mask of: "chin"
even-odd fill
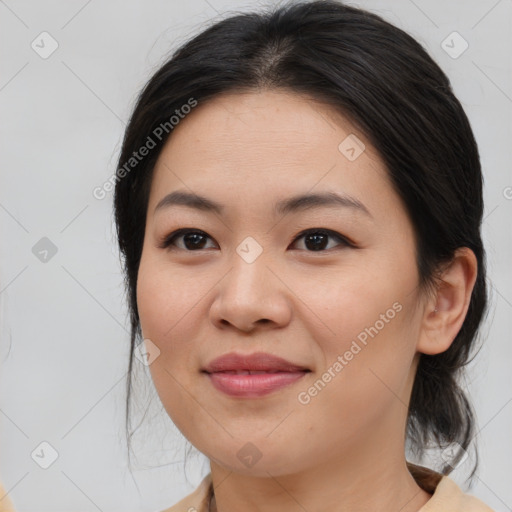
[[[263,442],[259,443],[253,443],[249,441],[240,443],[234,441],[219,454],[219,447],[217,444],[212,452],[203,452],[211,461],[224,468],[225,470],[244,475],[258,477],[264,477],[285,475],[295,472],[299,469],[295,460],[291,465],[290,451],[281,444],[278,450],[274,447],[270,447],[268,441],[264,447]]]

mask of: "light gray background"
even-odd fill
[[[123,131],[139,89],[176,46],[232,9],[249,10],[265,3],[218,0],[161,1],[123,0],[24,1],[0,0],[0,48],[1,160],[0,214],[1,237],[0,288],[1,310],[0,382],[0,478],[19,511],[157,511],[169,506],[190,492],[209,469],[202,455],[190,460],[186,479],[183,469],[184,441],[148,388],[154,413],[147,419],[144,434],[136,436],[136,459],[133,474],[127,468],[123,419],[128,350],[128,330],[120,270],[111,215],[112,194],[100,202],[91,193],[114,172]],[[489,283],[492,293],[489,317],[483,330],[486,341],[467,379],[478,417],[481,462],[479,476],[471,492],[499,511],[512,510],[512,340],[511,231],[512,204],[511,147],[511,36],[512,4],[510,0],[449,1],[445,0],[364,0],[352,3],[374,11],[416,37],[445,71],[470,118],[480,149],[485,178],[486,216],[483,231],[488,253]],[[41,469],[30,455],[44,440],[57,450],[59,457],[48,469]],[[30,47],[42,31],[48,31],[60,46],[45,60]],[[455,60],[440,45],[455,30],[469,43],[469,48]],[[31,250],[42,237],[50,238],[58,252],[44,263]],[[464,486],[464,464],[451,475]]]

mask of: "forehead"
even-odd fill
[[[154,173],[149,205],[154,207],[165,194],[177,189],[189,188],[190,192],[210,196],[214,195],[225,203],[244,200],[263,204],[271,195],[280,196],[294,195],[311,190],[334,190],[359,197],[362,202],[374,202],[393,192],[382,160],[360,131],[330,106],[304,96],[284,91],[264,91],[248,93],[224,94],[197,106],[175,126],[160,155]]]
[[[303,155],[316,149],[321,145],[325,146],[332,144],[336,150],[339,137],[356,131],[348,119],[335,111],[334,107],[325,104],[308,97],[282,90],[266,90],[260,92],[226,93],[200,104],[177,125],[173,131],[166,147],[170,149],[178,145],[188,148],[193,146],[200,151],[205,150],[211,151],[217,149],[220,153],[226,145],[233,157],[242,156],[237,152],[249,148],[255,152],[259,149],[269,152],[282,150],[284,144],[296,154]]]

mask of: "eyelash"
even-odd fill
[[[172,250],[179,249],[188,252],[197,252],[206,249],[189,250],[191,249],[173,248],[171,247],[176,239],[187,234],[196,234],[205,236],[211,238],[208,234],[200,230],[185,228],[181,228],[164,237],[161,241],[158,246],[161,249],[167,249]],[[334,238],[346,247],[351,247],[355,248],[355,245],[349,239],[334,231],[322,228],[313,228],[300,232],[295,238],[292,243],[292,245],[305,236],[313,234],[322,234]],[[333,249],[324,249],[317,251],[310,251],[306,249],[305,250],[312,253],[319,252],[327,252]]]

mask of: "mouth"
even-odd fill
[[[216,389],[232,397],[251,398],[261,397],[295,383],[312,370],[304,366],[293,363],[274,355],[263,353],[245,355],[230,353],[213,360],[209,365],[201,370],[205,374]]]

